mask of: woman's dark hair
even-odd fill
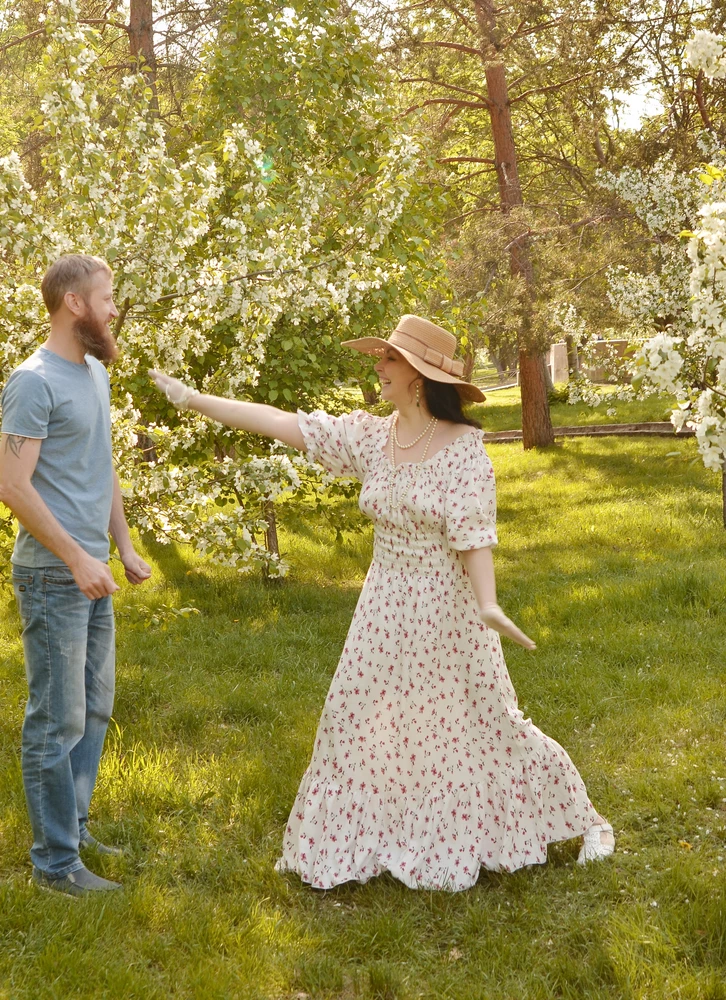
[[[478,421],[465,415],[462,408],[462,399],[454,384],[439,382],[423,376],[423,388],[426,405],[433,416],[441,420],[469,425],[480,429],[481,425]]]

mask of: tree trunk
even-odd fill
[[[519,358],[519,372],[522,415],[523,448],[528,449],[554,443],[554,435],[550,417],[549,404],[546,386],[544,357],[541,353],[529,354],[522,349]]]
[[[275,507],[273,500],[267,500],[263,502],[263,513],[267,526],[265,532],[265,544],[267,551],[277,556],[280,556]],[[277,576],[271,576],[265,571],[266,582],[270,585],[280,585],[282,582],[282,578]]]
[[[139,431],[137,435],[137,446],[143,457],[143,462],[156,464],[158,459],[153,439],[147,435],[143,431]]]
[[[366,404],[371,405],[375,405],[380,401],[377,389],[369,385],[360,385],[361,393]]]
[[[154,108],[158,111],[158,103],[156,91],[156,62],[153,39],[153,17],[152,0],[130,0],[130,9],[128,30],[131,58],[142,60],[144,74],[153,93],[152,101]]]
[[[482,43],[482,59],[484,66],[495,155],[501,210],[505,215],[523,204],[504,62],[499,53],[500,48],[496,28],[496,10],[493,0],[473,0]],[[522,278],[525,284],[525,313],[520,348],[520,383],[522,402],[522,424],[524,448],[548,446],[554,442],[546,385],[546,372],[541,352],[530,341],[531,306],[534,295],[534,273],[528,249],[528,234],[524,233],[510,241],[509,248],[511,274]]]
[[[565,338],[567,348],[568,364],[568,368],[570,375],[576,374],[579,370],[579,358],[577,348],[572,335],[568,334]]]
[[[274,503],[271,499],[263,501],[263,512],[267,527],[265,531],[265,542],[267,551],[275,555],[279,556],[279,545],[277,532],[276,515]]]
[[[516,348],[506,344],[506,347],[493,348],[489,347],[488,351],[489,357],[499,376],[500,381],[504,381],[507,378],[516,377],[518,352]]]

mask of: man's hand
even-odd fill
[[[532,650],[536,649],[536,644],[517,627],[504,613],[497,603],[491,603],[483,606],[480,612],[480,618],[488,627],[509,638],[526,648]]]
[[[137,585],[142,583],[151,576],[151,567],[132,549],[123,554],[119,553],[119,557],[124,567],[126,579],[132,584]]]
[[[80,558],[70,566],[76,583],[81,591],[89,600],[93,600],[109,596],[119,589],[107,564],[83,552]]]

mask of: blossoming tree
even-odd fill
[[[194,146],[173,157],[143,74],[133,72],[118,81],[118,93],[98,82],[114,75],[105,42],[93,26],[80,23],[73,0],[55,7],[42,69],[41,185],[31,186],[17,152],[0,159],[0,250],[4,280],[0,289],[0,382],[44,338],[47,321],[38,289],[41,273],[60,253],[84,251],[104,256],[114,267],[121,357],[113,368],[113,432],[118,465],[131,522],[159,539],[188,542],[222,562],[243,569],[262,563],[273,576],[286,572],[284,562],[261,543],[270,503],[314,474],[304,459],[248,441],[193,416],[180,417],[153,392],[145,371],[154,366],[192,381],[204,391],[260,398],[283,405],[312,405],[359,364],[338,348],[337,331],[372,314],[381,320],[410,282],[411,264],[421,258],[422,241],[410,205],[416,191],[417,150],[406,136],[376,128],[377,95],[347,96],[369,123],[364,168],[352,189],[344,172],[313,158],[297,163],[280,199],[267,152],[242,123],[230,123],[218,143]],[[287,25],[291,37],[305,37],[306,24]],[[6,516],[0,536],[8,545],[11,521]]]
[[[653,236],[653,267],[646,275],[621,269],[611,273],[610,295],[624,318],[650,333],[635,357],[635,374],[644,381],[676,396],[677,403],[671,418],[677,431],[686,425],[695,431],[699,451],[707,468],[724,472],[726,460],[726,164],[712,135],[705,134],[700,145],[710,162],[687,173],[679,172],[667,157],[647,172],[628,168],[607,184],[630,204]],[[726,42],[709,31],[697,31],[687,46],[685,54],[691,65],[711,79],[726,79]],[[726,525],[726,477],[724,481],[724,520]]]

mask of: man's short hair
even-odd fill
[[[51,316],[59,309],[67,292],[74,292],[84,297],[93,276],[101,270],[111,276],[112,272],[106,261],[99,257],[81,254],[69,254],[61,257],[52,264],[43,277],[41,284],[41,292],[48,311]]]

